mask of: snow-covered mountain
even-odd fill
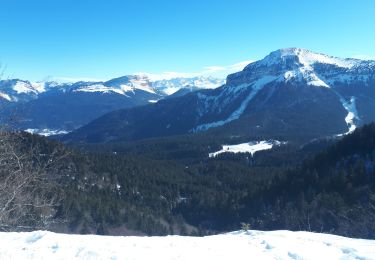
[[[177,78],[158,80],[153,80],[146,75],[129,75],[102,82],[97,82],[83,81],[68,83],[59,83],[54,81],[36,82],[32,82],[24,80],[15,79],[7,80],[0,80],[0,99],[10,102],[26,102],[37,98],[42,94],[56,93],[56,91],[64,92],[68,92],[111,93],[119,94],[125,96],[130,92],[134,93],[134,91],[143,91],[161,96],[165,96],[173,94],[181,89],[190,88],[195,90],[216,88],[224,84],[226,80],[201,76],[189,78]]]
[[[263,138],[280,140],[280,137],[308,140],[319,137],[339,135],[353,131],[358,125],[368,122],[375,121],[375,100],[375,61],[366,61],[355,59],[345,59],[333,57],[299,48],[288,48],[274,51],[261,60],[252,63],[245,67],[243,71],[229,75],[225,83],[222,87],[211,90],[202,90],[177,98],[160,101],[155,105],[132,110],[125,110],[111,113],[95,121],[90,125],[84,127],[71,135],[72,139],[80,140],[83,136],[86,141],[95,141],[113,140],[118,138],[129,140],[205,131],[209,130],[230,135],[258,136]],[[153,128],[145,127],[152,124]]]
[[[15,79],[10,80],[0,80],[0,100],[4,101],[13,102],[26,102],[36,98],[42,93],[46,92],[48,88],[55,85],[51,82],[33,82]]]
[[[343,59],[312,52],[308,50],[299,48],[289,48],[277,50],[271,53],[262,60],[250,64],[242,71],[228,76],[225,90],[221,94],[221,96],[227,97],[229,92],[232,99],[241,96],[243,91],[250,88],[251,92],[242,102],[238,109],[233,112],[230,116],[223,120],[208,123],[197,126],[194,130],[199,131],[225,124],[239,118],[251,101],[259,92],[269,85],[284,85],[305,86],[329,88],[339,99],[343,107],[348,113],[344,120],[349,126],[349,131],[353,131],[360,120],[355,104],[356,100],[355,91],[360,95],[363,89],[352,89],[353,86],[360,85],[364,87],[368,87],[373,86],[375,78],[374,74],[375,70],[375,61],[366,61],[355,59]],[[202,96],[205,102],[211,109],[223,105],[218,96],[215,101],[210,97],[206,98]],[[370,91],[374,91],[374,87],[371,87]],[[309,98],[306,96],[300,98]],[[224,106],[227,102],[224,101]]]
[[[131,75],[117,78],[102,82],[84,82],[84,81],[69,83],[45,82],[33,82],[15,79],[0,81],[0,102],[6,107],[1,110],[1,119],[6,122],[9,115],[16,118],[17,126],[30,132],[39,133],[45,135],[49,133],[62,133],[73,130],[108,112],[123,108],[129,108],[156,102],[164,98],[169,94],[189,86],[194,90],[204,88],[206,83],[208,88],[218,87],[223,81],[212,78],[207,78],[201,77],[185,79],[179,78],[168,80],[154,81],[145,75]]]
[[[191,259],[202,260],[213,259],[217,260],[224,259],[323,259],[375,259],[375,240],[355,239],[319,233],[283,231],[239,231],[220,235],[201,237],[172,236],[162,237],[116,237],[92,235],[74,235],[60,234],[44,231],[36,231],[27,233],[0,233],[0,259],[7,259],[134,259],[153,259],[157,260],[180,259]]]
[[[197,90],[200,89],[212,89],[216,88],[225,84],[225,80],[211,77],[197,76],[199,77],[187,78],[176,78],[168,80],[158,80],[153,83],[153,87],[157,90],[162,92],[168,95],[174,94],[175,93],[183,88],[192,88]]]

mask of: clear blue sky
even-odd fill
[[[41,80],[47,76],[66,77],[110,78],[136,72],[160,73],[165,71],[194,72],[202,70],[206,66],[225,66],[246,60],[252,60],[261,58],[270,52],[283,47],[301,47],[337,56],[348,57],[359,55],[375,57],[375,0],[264,0],[260,1],[236,0],[92,0],[0,0],[0,62],[6,66],[6,75],[33,80]]]

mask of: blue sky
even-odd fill
[[[27,0],[0,0],[0,63],[6,66],[5,76],[34,80],[42,80],[48,77],[105,79],[137,72],[146,72],[158,74],[165,72],[196,73],[213,70],[235,69],[239,66],[230,66],[240,62],[259,59],[274,50],[285,47],[301,47],[341,57],[361,56],[366,57],[375,57],[375,0],[264,0],[260,1],[240,0],[147,0]]]

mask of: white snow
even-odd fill
[[[365,70],[365,75],[367,75],[369,66],[358,59],[346,59],[334,57],[323,54],[317,53],[301,48],[288,48],[275,51],[271,53],[262,60],[249,65],[253,67],[271,67],[275,65],[281,66],[283,74],[279,79],[281,81],[285,80],[288,81],[292,79],[303,80],[309,85],[329,88],[329,84],[336,81],[341,81],[339,76],[346,76],[351,73],[355,75],[358,75],[361,68]],[[332,65],[342,71],[341,74],[337,74],[337,70],[334,68],[328,68],[319,73],[315,69],[316,64]],[[357,80],[366,81],[365,77],[358,76]]]
[[[263,141],[253,142],[243,143],[235,145],[223,145],[221,150],[209,154],[209,157],[215,157],[220,154],[225,153],[251,153],[252,156],[257,152],[259,151],[272,149],[274,145],[279,146],[284,143],[279,141],[275,141],[271,140],[273,141]]]
[[[46,91],[45,86],[46,83],[44,82],[32,82],[31,84],[34,90],[35,89],[38,93],[42,93]]]
[[[18,82],[13,86],[13,90],[14,90],[18,93],[16,94],[26,93],[35,92],[31,87],[30,85],[25,82],[20,81],[16,81]]]
[[[358,114],[356,107],[355,101],[356,101],[355,97],[351,97],[350,102],[343,102],[343,105],[348,112],[348,114],[345,119],[345,122],[350,126],[348,134],[349,133],[353,132],[356,128],[357,127],[354,121],[359,119]]]
[[[135,75],[131,75],[126,77],[125,77],[127,81],[124,83],[113,83],[109,85],[106,83],[92,83],[85,86],[80,87],[73,91],[78,92],[90,92],[115,93],[127,96],[126,92],[130,92],[134,93],[135,90],[140,90],[151,93],[155,94],[156,93],[151,84],[151,83],[147,77]]]
[[[342,68],[346,68],[350,69],[359,63],[360,61],[356,59],[345,59],[329,56],[324,54],[316,53],[306,49],[300,48],[287,48],[274,51],[263,60],[261,62],[262,65],[271,66],[280,62],[280,59],[285,59],[290,56],[297,56],[300,62],[306,66],[311,66],[316,63],[320,63],[334,65]]]
[[[182,88],[178,87],[168,87],[164,89],[163,88],[163,92],[167,95],[171,95],[175,93]]]
[[[61,135],[69,133],[68,131],[62,130],[43,129],[27,129],[23,131],[33,134],[37,134],[43,136]]]
[[[293,70],[287,71],[284,73],[283,77],[279,78],[279,82],[284,80],[287,81],[297,78],[299,80],[304,79],[308,85],[320,87],[325,87],[329,88],[329,85],[326,83],[317,75],[312,66],[316,62],[321,62],[326,61],[321,57],[330,57],[328,56],[313,53],[306,50],[300,49],[291,49],[292,51],[284,53],[282,52],[286,50],[281,50],[281,58],[290,55],[297,55],[300,63],[303,65]],[[306,53],[311,55],[302,55]],[[316,55],[316,59],[312,58]],[[302,54],[299,53],[302,52]]]
[[[345,121],[349,127],[349,131],[343,134],[346,135],[352,133],[357,127],[356,122],[360,120],[357,109],[356,108],[356,99],[353,95],[348,102],[343,96],[336,92],[334,92],[338,95],[343,106],[348,113],[346,117],[345,116]],[[342,134],[338,135],[341,136]]]
[[[148,85],[138,84],[134,84],[134,82],[129,84],[124,84],[120,85],[121,89],[124,92],[134,92],[136,89],[155,94],[155,90],[151,87]]]
[[[330,86],[319,77],[318,76],[311,67],[302,67],[295,70],[285,72],[283,77],[279,77],[279,81],[283,81],[285,80],[287,82],[293,79],[297,79],[299,80],[303,79],[306,81],[307,85],[313,86],[330,88]]]
[[[149,103],[156,103],[160,100],[148,100]]]
[[[46,91],[45,88],[45,83],[43,82],[32,82],[32,83],[25,81],[17,81],[15,85],[13,86],[13,90],[17,92],[17,94],[21,94],[25,93],[26,94],[31,93],[38,94]]]
[[[108,93],[113,92],[118,94],[125,95],[124,93],[125,92],[120,89],[115,88],[111,87],[104,86],[103,84],[95,84],[87,86],[86,86],[78,88],[79,89],[74,90],[74,92],[97,92]]]
[[[246,109],[251,100],[255,97],[258,92],[267,84],[275,80],[277,78],[273,76],[264,76],[256,81],[251,85],[252,89],[251,93],[243,100],[241,104],[228,118],[214,122],[199,125],[192,130],[193,132],[204,131],[210,128],[221,126],[235,120],[239,118]],[[241,84],[239,87],[243,88],[244,84]],[[233,90],[239,89],[231,87],[230,89],[235,89]]]
[[[130,85],[131,88],[142,90],[151,93],[155,94],[155,90],[154,89],[151,85],[150,79],[148,77],[144,76],[135,76],[133,77],[129,77]]]
[[[140,74],[136,75],[132,75],[126,76],[126,82],[113,82],[109,85],[106,83],[94,83],[83,86],[74,91],[89,92],[99,92],[108,93],[113,92],[124,95],[128,92],[134,93],[135,90],[141,90],[149,93],[156,94],[157,91],[162,92],[167,95],[170,95],[187,86],[200,88],[203,89],[211,88],[215,88],[224,84],[226,80],[209,77],[179,78],[175,78],[167,80],[162,80],[152,81],[147,75]]]
[[[177,236],[155,237],[117,237],[90,235],[74,235],[60,234],[44,231],[37,231],[28,233],[0,233],[0,259],[93,259],[172,260],[221,260],[234,259],[238,260],[247,259],[318,259],[375,259],[375,240],[355,239],[319,233],[283,231],[239,231],[226,234],[203,237],[187,237]]]
[[[12,101],[12,99],[8,94],[0,92],[0,97],[9,101]]]
[[[185,78],[181,77],[161,80],[156,81],[152,84],[154,88],[165,93],[165,94],[169,95],[173,94],[182,88],[187,87],[192,87],[202,89],[212,89],[216,88],[225,84],[225,80],[223,79],[219,79],[211,77],[198,76],[200,77]]]
[[[123,90],[125,92],[133,92],[134,94],[134,88],[133,87],[128,85],[127,85],[124,84],[120,85],[121,90]]]

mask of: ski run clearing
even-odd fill
[[[215,157],[223,153],[251,153],[252,156],[257,152],[259,151],[272,149],[275,145],[279,146],[286,143],[283,142],[271,140],[272,141],[266,141],[252,142],[233,145],[223,145],[221,150],[213,153],[209,153],[209,157]]]
[[[237,259],[320,259],[375,259],[375,240],[354,239],[331,235],[307,232],[273,231],[264,232],[260,231],[239,231],[226,234],[203,237],[168,236],[164,237],[117,237],[90,235],[75,235],[59,234],[46,231],[36,231],[28,233],[0,233],[0,259],[126,259],[166,260],[171,259],[179,260],[183,259],[196,260],[202,259],[206,260]]]

